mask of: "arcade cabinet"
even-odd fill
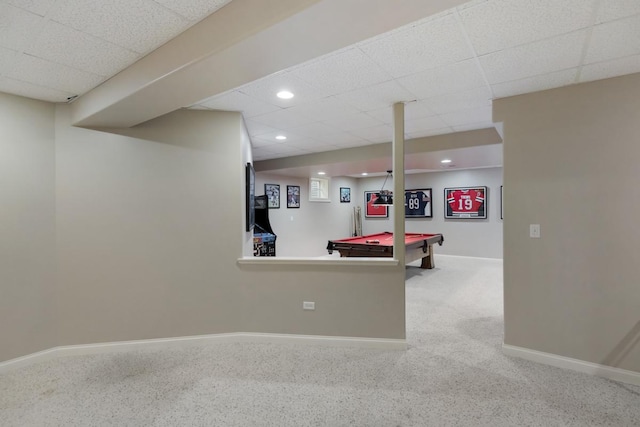
[[[261,196],[255,196],[255,224],[253,232],[254,250],[254,256],[276,256],[276,240],[277,236],[274,234],[269,221],[269,212],[266,194]]]

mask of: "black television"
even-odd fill
[[[246,166],[246,232],[253,230],[255,223],[255,171],[251,163],[247,163]]]

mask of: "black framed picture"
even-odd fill
[[[445,197],[445,219],[487,219],[486,207],[487,197],[487,186],[480,186],[478,187],[457,187],[444,189]]]
[[[265,192],[266,197],[267,195],[268,204],[268,208],[280,208],[280,185],[276,184],[264,184]]]
[[[300,208],[300,186],[287,185],[287,208]]]
[[[251,163],[247,163],[246,166],[246,231],[250,231],[254,228],[255,224],[255,171]]]
[[[432,188],[422,188],[418,189],[405,190],[405,218],[432,218]]]
[[[350,194],[351,196],[351,193],[350,188],[346,187],[340,187],[340,202],[343,203],[350,203],[351,199]]]

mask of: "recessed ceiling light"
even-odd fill
[[[445,164],[450,163],[453,161],[449,159],[444,159],[440,161],[442,162],[441,163]]]
[[[277,135],[275,138],[278,140],[286,140],[287,138],[286,136],[282,135]]]
[[[324,172],[318,172],[318,175],[326,175],[326,173]]]
[[[369,175],[367,174],[369,173],[364,172],[360,175],[365,176]]]
[[[294,97],[294,95],[292,92],[285,90],[284,90],[277,93],[277,97],[283,99],[290,99]]]

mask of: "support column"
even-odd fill
[[[393,172],[393,198],[394,202],[392,207],[394,215],[394,258],[398,259],[403,267],[405,263],[405,240],[404,242],[405,229],[404,188],[405,188],[404,165],[404,102],[393,103],[393,131],[392,150]]]

